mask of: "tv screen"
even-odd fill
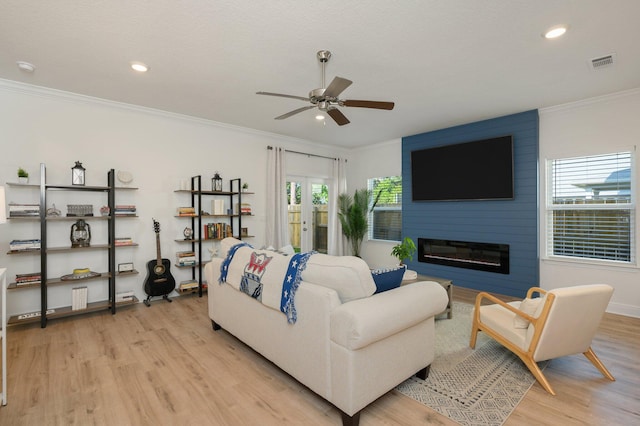
[[[411,152],[412,201],[482,200],[501,200],[514,198],[513,181],[513,146],[511,135],[470,142],[435,147]]]

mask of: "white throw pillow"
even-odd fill
[[[544,298],[540,297],[532,299],[526,298],[522,301],[520,305],[519,310],[525,313],[530,316],[537,317],[536,312],[541,305],[544,301]],[[522,317],[514,314],[514,328],[523,329],[528,328],[530,322]],[[537,314],[539,315],[539,311]]]
[[[365,261],[360,258],[352,256],[334,256],[317,253],[312,255],[309,259],[305,269],[302,273],[302,280],[311,283],[336,290],[342,303],[371,296],[376,290],[376,286],[369,268]]]

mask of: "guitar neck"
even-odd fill
[[[157,255],[157,265],[162,265],[161,249],[160,246],[159,231],[157,234],[156,232],[156,237]]]

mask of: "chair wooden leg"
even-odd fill
[[[607,378],[612,381],[615,381],[615,379],[604,365],[596,355],[591,347],[584,353],[586,358],[590,360],[593,365]]]
[[[479,330],[477,325],[475,321],[474,321],[472,325],[472,328],[470,342],[470,348],[475,349],[477,337],[477,334]]]
[[[544,375],[536,362],[532,358],[520,356],[520,357],[530,371],[543,388],[550,394],[555,396],[556,394],[555,392]]]

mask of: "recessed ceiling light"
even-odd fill
[[[567,32],[568,28],[568,26],[564,25],[558,25],[548,29],[542,36],[548,39],[551,39],[559,37],[563,35]]]
[[[20,70],[30,73],[33,73],[35,70],[35,66],[32,64],[27,62],[21,61],[17,61],[17,65]]]
[[[147,72],[149,68],[146,64],[145,64],[141,62],[132,62],[131,64],[131,68],[138,72],[142,72],[140,73]]]

